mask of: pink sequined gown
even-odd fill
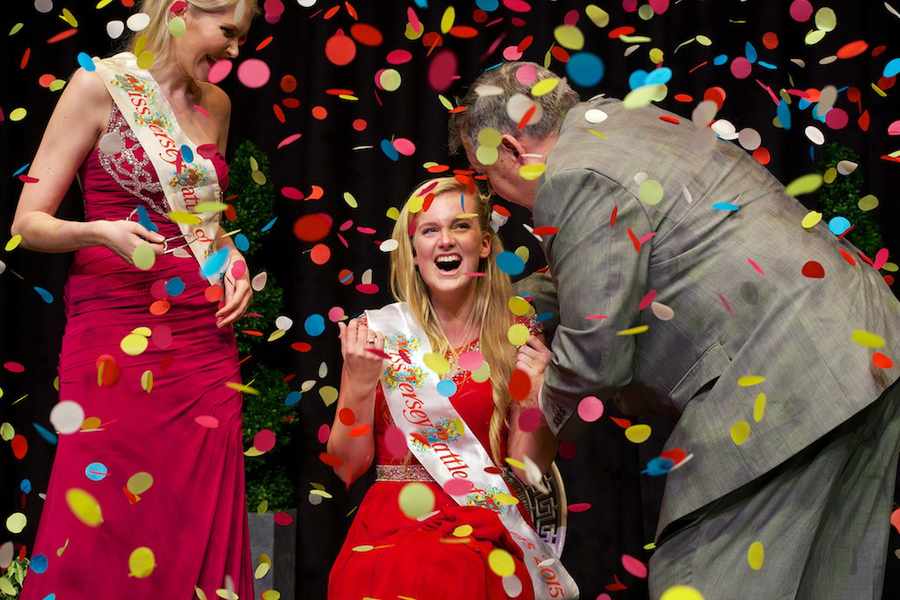
[[[161,254],[148,272],[137,269],[103,245],[77,250],[65,289],[66,324],[59,364],[60,399],[75,401],[100,424],[60,437],[32,558],[43,556],[48,565],[43,573],[33,569],[27,575],[21,599],[182,600],[194,599],[196,586],[209,598],[219,598],[215,591],[230,588],[243,600],[253,599],[241,432],[241,394],[226,386],[226,382],[241,382],[234,330],[215,326],[217,303],[204,296],[209,284],[200,274],[197,260]],[[166,205],[156,173],[117,107],[113,108],[107,131],[122,134],[126,151],[109,156],[93,150],[80,168],[86,220],[116,220],[126,218],[135,207],[142,204],[165,237],[180,235],[179,228],[160,213]],[[76,518],[67,501],[67,490],[82,489],[96,499],[102,512],[102,523],[92,528]],[[130,576],[129,557],[140,546],[152,550],[156,566],[147,577]],[[132,357],[120,348],[124,337],[140,326],[152,331],[146,351]],[[98,357],[110,355],[119,369],[116,383],[98,385]],[[152,485],[136,497],[128,487],[129,478],[140,472],[152,475]],[[213,158],[223,189],[228,170],[220,155]],[[155,300],[166,300],[171,306],[163,315],[150,313]],[[142,386],[142,375],[152,371],[153,383],[149,394]]]

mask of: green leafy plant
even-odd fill
[[[245,467],[247,504],[249,511],[259,510],[261,504],[269,510],[287,510],[296,507],[296,488],[289,476],[291,460],[286,450],[297,424],[295,409],[285,403],[290,391],[283,372],[266,364],[261,349],[267,344],[277,316],[282,312],[284,291],[270,275],[265,287],[254,294],[253,301],[246,315],[237,324],[239,354],[242,358],[242,378],[246,384],[258,391],[258,395],[245,393],[243,408],[243,443],[245,448],[252,448],[254,437],[261,429],[269,429],[276,434],[276,446],[264,455],[245,457]],[[240,229],[250,245],[244,253],[249,265],[258,266],[266,225],[272,221],[275,190],[269,179],[269,159],[252,142],[246,141],[239,145],[229,167],[230,185],[227,198],[235,206],[236,218],[227,224],[228,230]]]
[[[873,211],[862,211],[858,205],[864,183],[862,173],[858,169],[847,175],[837,175],[833,182],[823,184],[818,193],[819,210],[823,215],[823,220],[827,222],[834,217],[841,216],[847,219],[855,229],[845,237],[869,257],[874,257],[876,252],[884,246],[878,221]],[[831,143],[823,147],[817,166],[819,172],[824,173],[837,165],[839,161],[846,160],[859,164],[860,158],[852,148],[836,143]]]
[[[4,575],[0,576],[0,600],[14,600],[18,598],[22,588],[23,581],[26,575],[29,563],[28,558],[16,558],[9,565]]]

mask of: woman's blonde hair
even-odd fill
[[[475,278],[475,305],[470,318],[479,322],[481,352],[490,368],[494,407],[489,430],[491,455],[497,465],[502,467],[501,438],[508,414],[511,401],[508,384],[515,365],[516,349],[507,341],[507,332],[514,319],[507,307],[513,291],[509,276],[498,268],[495,257],[503,250],[500,238],[491,227],[491,208],[486,196],[479,194],[475,186],[450,177],[429,180],[418,186],[404,205],[394,227],[392,237],[400,245],[392,254],[390,273],[391,291],[398,301],[406,302],[427,335],[433,351],[442,355],[453,350],[439,323],[426,286],[414,262],[411,222],[409,208],[411,200],[424,195],[436,197],[449,192],[471,195],[476,199],[478,220],[482,233],[490,236],[491,253],[481,260],[480,270],[484,275]]]
[[[175,15],[170,15],[169,8],[174,0],[143,0],[139,11],[150,16],[150,21],[146,28],[131,35],[127,42],[127,50],[137,54],[139,44],[141,50],[152,52],[157,61],[166,60],[170,51],[172,36],[168,28],[168,22]],[[256,0],[186,0],[189,6],[195,7],[203,11],[214,11],[227,8],[240,3],[245,3],[248,15],[252,18],[260,12]]]

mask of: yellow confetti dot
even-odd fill
[[[454,529],[453,534],[456,537],[467,537],[471,535],[475,529],[470,525],[467,524],[459,526]]]
[[[518,460],[511,457],[506,457],[505,460],[509,465],[515,468],[521,469],[525,470],[525,464],[521,461]]]
[[[255,183],[259,186],[265,185],[267,181],[265,174],[258,170],[254,170],[251,174],[251,177]]]
[[[638,11],[638,15],[642,20],[647,21],[653,17],[654,13],[653,8],[648,4],[640,6]]]
[[[802,176],[792,181],[785,189],[786,193],[791,196],[806,194],[816,191],[823,183],[823,176],[815,173]]]
[[[400,215],[400,211],[395,207],[390,207],[386,212],[386,216],[392,220],[396,221],[399,217]]]
[[[690,586],[682,585],[677,585],[669,588],[661,595],[660,600],[703,600],[702,594],[696,589]]]
[[[664,192],[662,185],[658,181],[651,179],[646,179],[640,184],[638,197],[641,201],[649,205],[654,206],[660,203],[663,198]]]
[[[633,335],[643,333],[649,330],[649,325],[642,325],[633,328],[617,331],[616,335],[620,336]]]
[[[27,114],[27,109],[20,107],[14,109],[9,113],[9,117],[10,121],[17,122],[23,120]]]
[[[476,158],[479,163],[483,165],[488,166],[495,164],[499,157],[497,147],[493,146],[479,145],[476,150]]]
[[[859,329],[853,331],[852,338],[855,343],[866,348],[882,348],[885,344],[885,339],[874,333]]]
[[[756,570],[762,569],[765,556],[763,542],[756,541],[751,544],[748,549],[747,558],[748,563],[751,569]]]
[[[627,109],[635,109],[649,105],[660,92],[657,88],[664,87],[660,85],[645,85],[636,88],[627,94],[623,100],[623,106]]]
[[[588,17],[597,27],[602,28],[606,27],[609,23],[610,17],[608,13],[600,7],[593,4],[587,6],[585,11]]]
[[[712,40],[708,37],[704,35],[699,35],[695,37],[695,40],[700,44],[707,47],[712,45]]]
[[[494,499],[498,504],[502,505],[513,506],[518,504],[519,500],[513,495],[501,492],[494,495]]]
[[[151,488],[154,482],[152,475],[146,472],[138,472],[131,476],[128,480],[126,484],[127,489],[134,495],[139,496]]]
[[[508,308],[515,316],[524,316],[530,314],[533,310],[532,306],[523,298],[519,296],[513,296],[508,302]]]
[[[0,439],[7,442],[13,439],[15,435],[15,429],[9,422],[5,422],[0,425]]]
[[[226,382],[226,387],[242,393],[245,393],[255,395],[259,395],[259,391],[251,387],[251,386],[236,382]]]
[[[546,171],[546,165],[543,163],[530,163],[520,167],[518,174],[523,179],[527,181],[531,181],[539,178]]]
[[[865,212],[875,209],[879,204],[878,198],[875,195],[869,194],[864,196],[859,199],[858,204],[859,209]]]
[[[123,352],[131,356],[136,356],[142,354],[148,346],[148,339],[143,336],[135,334],[129,334],[122,339],[120,346]]]
[[[23,238],[22,238],[21,234],[14,234],[10,239],[5,246],[5,251],[9,252],[13,250],[19,246]]]
[[[91,527],[98,527],[103,521],[101,507],[93,496],[84,490],[77,488],[70,488],[66,493],[66,500],[69,507],[73,514],[83,523]]]
[[[254,571],[254,578],[258,580],[264,578],[269,572],[271,568],[271,561],[263,561],[258,565]]]
[[[650,437],[652,430],[650,426],[645,424],[640,424],[636,425],[632,425],[625,430],[625,435],[627,439],[633,443],[639,444],[644,442]]]
[[[276,330],[271,333],[267,339],[268,342],[272,342],[278,340],[286,334],[286,330]]]
[[[170,211],[167,215],[171,221],[178,224],[193,225],[202,223],[202,218],[199,216],[193,213],[182,211]]]
[[[511,554],[504,549],[496,548],[489,553],[489,565],[492,571],[497,575],[501,577],[506,577],[515,573],[515,562]]]
[[[14,534],[18,534],[22,532],[27,524],[27,519],[26,515],[20,512],[10,514],[6,521],[6,526],[9,531]]]
[[[152,268],[155,263],[156,258],[156,254],[148,242],[139,242],[132,254],[132,262],[138,269],[146,271]]]
[[[331,386],[324,386],[319,389],[319,394],[325,406],[329,406],[337,400],[339,395],[338,391],[335,387]]]
[[[149,327],[143,326],[134,328],[131,332],[132,334],[139,335],[145,337],[149,337],[152,335],[152,331]]]
[[[421,483],[413,482],[403,486],[398,496],[399,507],[404,514],[411,519],[416,519],[430,513],[434,510],[435,500],[434,494],[429,487]]]
[[[507,338],[510,343],[515,346],[520,346],[525,344],[530,336],[530,332],[527,326],[523,324],[517,323],[510,327],[507,332]]]
[[[358,208],[358,203],[354,196],[349,192],[344,192],[343,197],[344,201],[352,208]]]
[[[518,246],[514,252],[523,262],[527,263],[529,259],[530,255],[530,249],[526,246]]]
[[[833,183],[836,179],[838,174],[837,169],[833,167],[829,167],[826,171],[823,177],[824,183],[829,184]]]
[[[82,423],[81,429],[82,431],[99,429],[102,424],[101,420],[97,417],[87,417]]]
[[[129,557],[129,569],[131,576],[138,578],[145,578],[152,574],[156,564],[153,551],[147,547],[140,547],[133,550]]]
[[[194,208],[194,212],[197,213],[211,212],[212,213],[225,211],[228,207],[226,203],[218,202],[211,201],[207,202],[198,203]]]
[[[197,587],[195,587],[195,593],[198,599],[199,600],[207,600],[207,597],[201,588]]]
[[[402,82],[402,78],[399,72],[394,69],[385,69],[381,74],[379,80],[382,88],[386,91],[392,92],[398,90]]]
[[[51,92],[55,92],[61,90],[65,86],[66,82],[60,79],[56,79],[51,82],[48,88]]]
[[[24,27],[24,23],[20,22],[17,22],[11,29],[8,35],[11,36],[15,35],[17,33]]]
[[[442,376],[450,370],[450,364],[445,357],[437,353],[431,352],[423,355],[423,361],[427,367],[439,375]]]
[[[804,38],[805,45],[814,45],[821,41],[825,36],[827,32],[820,30],[810,30]]]
[[[481,129],[478,133],[477,138],[479,145],[487,146],[496,148],[502,142],[502,134],[499,130],[489,127]]]
[[[744,420],[740,420],[733,424],[730,431],[733,442],[739,446],[745,443],[749,437],[751,432],[750,424]]]
[[[835,29],[837,22],[836,14],[833,9],[826,7],[822,7],[815,13],[815,23],[817,28],[825,32],[829,32]]]
[[[411,198],[407,204],[408,211],[411,215],[419,212],[423,209],[424,203],[424,197],[420,196],[415,196]]]
[[[802,227],[806,229],[811,229],[816,225],[822,220],[823,214],[815,211],[811,211],[805,215],[801,222]]]
[[[767,397],[765,393],[759,393],[754,402],[754,406],[753,417],[755,422],[760,422],[764,417],[767,400]]]
[[[272,589],[263,591],[261,595],[261,600],[280,600],[281,595],[279,591]]]
[[[531,89],[531,96],[538,97],[548,94],[556,88],[560,81],[558,78],[550,77],[539,81],[534,84]]]
[[[445,10],[442,16],[440,25],[442,34],[447,34],[452,28],[455,21],[455,8],[452,6],[448,6]]]
[[[755,375],[745,375],[738,378],[738,385],[741,387],[751,387],[760,384],[766,380],[765,376]]]
[[[155,54],[151,51],[145,50],[138,55],[137,60],[137,64],[139,68],[144,69],[150,69],[154,65],[156,58]]]
[[[62,14],[59,15],[59,17],[73,28],[78,28],[78,22],[75,16],[66,8],[62,8]]]
[[[581,50],[584,46],[585,39],[583,34],[577,27],[570,25],[560,25],[554,29],[554,36],[557,42],[566,49],[573,50]]]
[[[183,17],[179,16],[170,19],[168,23],[168,30],[171,35],[176,38],[181,37],[186,31],[186,23]]]
[[[149,394],[152,390],[153,386],[153,373],[149,370],[145,370],[141,376],[141,384],[142,390]]]
[[[652,62],[657,65],[661,64],[664,60],[664,53],[661,49],[657,48],[652,48],[649,53],[649,57]]]
[[[352,551],[357,552],[363,553],[368,552],[374,550],[374,546],[366,544],[362,545],[359,545],[352,548]]]

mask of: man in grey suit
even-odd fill
[[[651,596],[658,598],[675,585],[691,586],[707,600],[736,598],[871,599],[881,598],[900,437],[900,367],[900,306],[881,276],[852,245],[830,232],[826,224],[803,222],[808,211],[765,169],[737,145],[718,139],[709,126],[716,107],[699,106],[692,121],[650,106],[627,110],[619,100],[597,97],[583,104],[562,79],[551,92],[535,97],[529,92],[535,82],[557,76],[532,63],[509,63],[484,73],[474,82],[450,124],[451,149],[464,148],[473,168],[486,176],[495,193],[532,210],[557,293],[524,285],[535,294],[538,310],[558,312],[558,322],[540,404],[553,432],[569,434],[581,420],[571,417],[582,397],[593,394],[606,398],[634,382],[654,391],[654,402],[669,402],[681,415],[666,447],[688,453],[668,474],[650,572]]]

